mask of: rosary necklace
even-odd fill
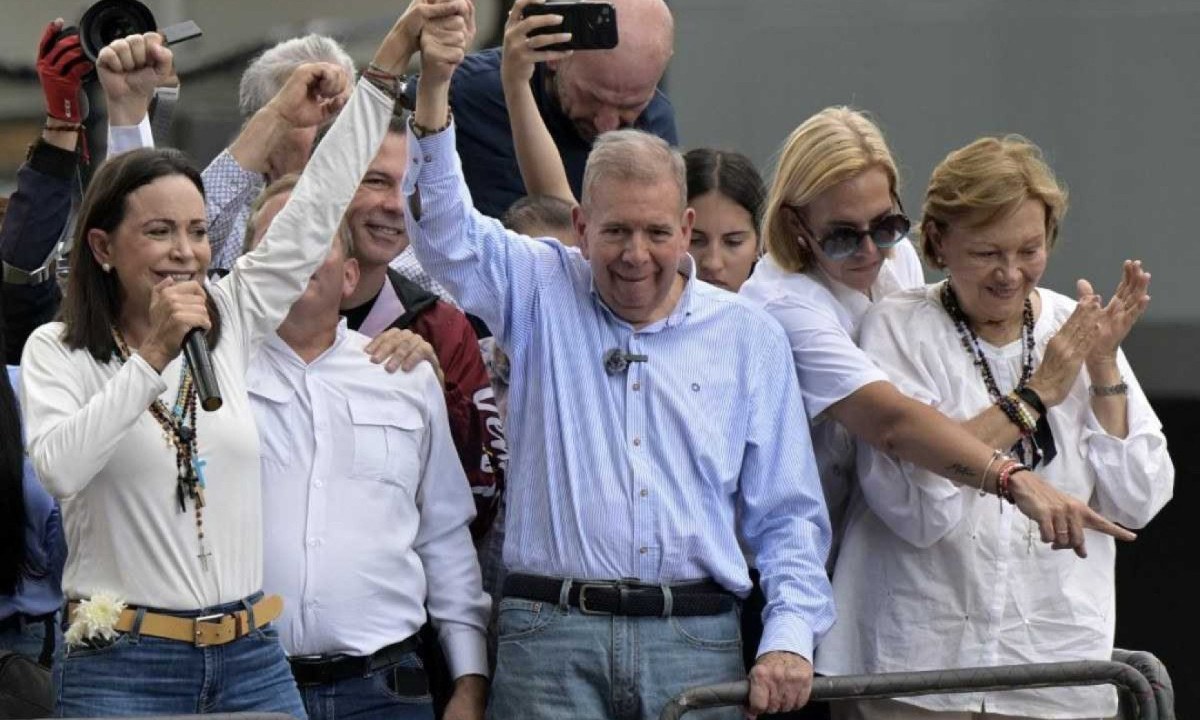
[[[197,395],[190,367],[185,358],[181,368],[179,387],[173,407],[169,409],[160,399],[156,399],[147,409],[160,426],[167,446],[174,449],[177,471],[176,498],[180,512],[186,512],[188,499],[192,501],[196,524],[199,551],[197,556],[204,571],[209,571],[208,559],[213,556],[206,548],[203,524],[204,492],[206,484],[204,470],[206,463],[197,453],[196,418]],[[117,349],[120,362],[124,364],[131,354],[127,344],[119,330],[113,327],[112,333]]]

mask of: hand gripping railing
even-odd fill
[[[810,699],[816,701],[887,698],[933,694],[948,694],[1089,685],[1111,684],[1128,692],[1135,702],[1138,720],[1159,720],[1160,716],[1151,682],[1138,670],[1124,662],[1081,661],[1075,662],[1017,665],[814,678]],[[691,689],[680,694],[665,707],[659,720],[677,720],[691,710],[745,704],[749,688],[747,680]]]

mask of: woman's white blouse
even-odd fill
[[[860,323],[872,303],[900,290],[924,286],[924,278],[919,258],[910,241],[906,239],[900,242],[884,262],[872,287],[870,297],[830,278],[818,269],[803,273],[786,272],[769,256],[762,259],[739,293],[769,311],[787,332],[808,417],[815,456],[834,532],[834,548],[830,557],[835,558],[843,516],[855,479],[855,440],[843,426],[823,414],[827,408],[870,383],[887,380],[885,375],[858,346]]]
[[[1035,526],[1009,505],[863,446],[859,450],[858,472],[862,495],[852,502],[833,579],[839,619],[817,652],[817,671],[832,675],[1028,663],[1110,659],[1114,629],[1114,540],[1087,530],[1088,559],[1044,546]],[[1054,462],[1038,471],[1054,486],[1084,500],[1106,517],[1129,527],[1143,527],[1172,496],[1174,470],[1159,423],[1123,354],[1117,356],[1128,386],[1128,435],[1123,440],[1106,434],[1092,413],[1086,369],[1082,370],[1065,401],[1047,413],[1059,452]],[[939,300],[940,284],[896,294],[874,307],[863,322],[860,344],[901,391],[960,421],[976,416],[991,404],[984,382]],[[986,711],[1008,715],[1053,718],[1097,718],[1116,714],[1116,691],[1104,686],[907,698],[903,701],[932,710],[979,711],[986,701]],[[1074,300],[1041,288],[1042,309],[1035,325],[1035,361],[1039,363],[1048,342],[1074,310]],[[981,343],[1001,393],[1013,390],[1021,367],[1021,341],[998,348]]]
[[[358,88],[313,156],[291,198],[255,251],[239,259],[230,275],[207,288],[220,310],[224,331],[211,357],[225,404],[216,412],[197,411],[197,441],[207,483],[204,527],[209,570],[202,569],[192,503],[182,513],[176,501],[176,453],[147,409],[156,397],[171,407],[178,392],[182,355],[171,362],[160,375],[136,353],[128,362],[97,363],[86,350],[69,350],[61,341],[62,323],[46,324],[32,334],[23,353],[21,389],[28,453],[43,484],[61,502],[69,553],[62,584],[68,598],[85,598],[102,591],[114,593],[128,604],[175,610],[197,609],[235,601],[261,589],[262,581],[262,535],[258,437],[245,383],[247,364],[265,335],[276,328],[325,256],[344,211],[386,133],[393,103],[387,96],[365,81]]]

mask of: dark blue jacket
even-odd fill
[[[50,254],[61,236],[69,215],[77,160],[76,154],[38,140],[33,147],[28,160],[18,171],[16,192],[11,196],[0,232],[0,259],[11,266],[29,271],[38,269]],[[52,276],[37,284],[0,283],[0,300],[5,330],[7,364],[15,365],[19,363],[25,341],[34,329],[54,318],[62,298],[56,278]]]
[[[501,53],[498,47],[469,55],[454,74],[450,91],[450,100],[456,124],[458,152],[461,159],[465,178],[476,208],[493,217],[500,217],[511,204],[527,194],[517,164],[500,74]],[[591,143],[580,138],[571,122],[562,112],[556,100],[547,92],[546,69],[540,64],[535,69],[531,84],[538,107],[563,159],[568,179],[576,197],[580,197],[583,173]],[[633,127],[658,135],[673,146],[678,144],[673,107],[662,92],[657,90],[654,97]]]

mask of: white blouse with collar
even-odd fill
[[[843,426],[822,413],[828,408],[871,382],[887,381],[886,377],[858,347],[860,321],[874,302],[901,290],[923,286],[924,278],[919,258],[910,240],[902,240],[883,263],[869,296],[832,279],[818,269],[803,273],[786,272],[769,255],[760,260],[751,278],[741,287],[740,294],[766,309],[787,331],[808,418],[816,461],[833,527],[834,549],[830,555],[830,564],[835,557],[844,512],[855,482],[855,439]]]
[[[1115,544],[1109,536],[1087,531],[1087,560],[1042,544],[1035,526],[1011,506],[863,446],[858,464],[861,493],[847,513],[843,543],[833,577],[839,620],[818,650],[816,670],[832,675],[1077,660],[1108,660],[1113,646]],[[1128,386],[1128,436],[1119,439],[1104,432],[1091,409],[1086,369],[1081,371],[1066,400],[1047,413],[1059,454],[1039,471],[1049,483],[1081,499],[1114,521],[1133,528],[1144,526],[1172,496],[1174,470],[1159,423],[1123,354],[1117,358]],[[983,381],[939,299],[940,284],[893,295],[868,313],[861,331],[861,345],[901,391],[959,420],[971,418],[992,404]],[[1111,717],[1117,711],[1115,691],[1108,687],[1078,687],[982,694],[922,696],[902,700],[934,711],[986,711],[1008,715],[1053,718]],[[1041,288],[1042,309],[1035,325],[1035,363],[1041,360],[1048,342],[1074,310],[1074,300]],[[1001,393],[1013,390],[1020,376],[1021,341],[1001,347],[982,345]]]

